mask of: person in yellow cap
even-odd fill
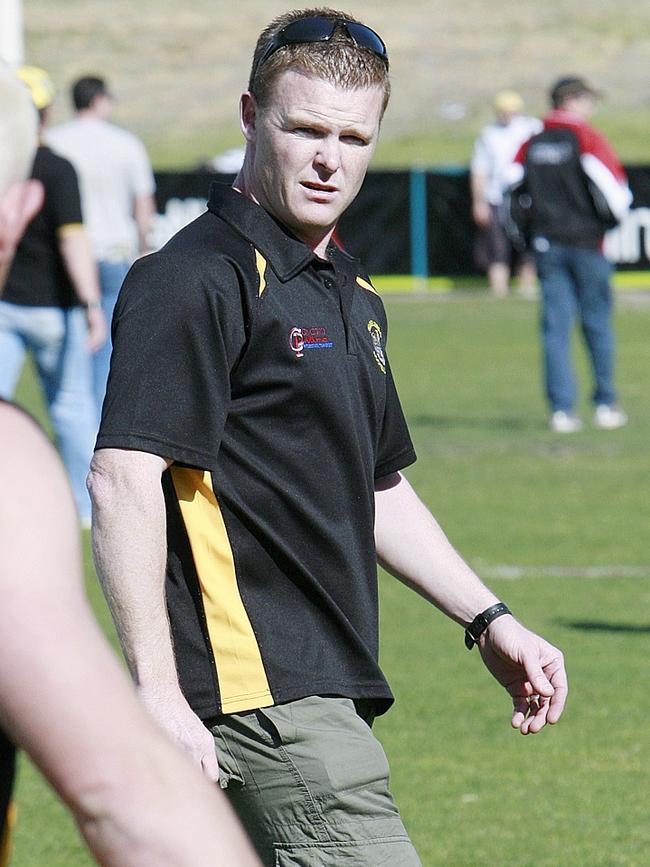
[[[81,556],[73,500],[60,463],[49,440],[27,414],[0,399],[0,596],[0,866],[7,867],[10,855],[11,794],[16,743],[25,749],[70,809],[97,863],[109,867],[214,867],[220,863],[236,867],[259,867],[258,861],[221,792],[204,780],[145,713],[93,618],[83,590]],[[37,115],[28,93],[14,73],[0,64],[0,287],[23,231],[44,203],[43,186],[37,181],[25,181],[37,144]]]
[[[90,353],[104,342],[107,326],[101,306],[97,270],[88,236],[83,224],[78,179],[72,164],[40,142],[32,165],[32,177],[42,184],[45,195],[45,206],[30,223],[15,253],[0,306],[0,396],[8,400],[13,396],[26,353],[30,351],[34,358],[63,460],[71,483],[81,524],[90,525],[90,504],[85,486],[97,424],[92,388]],[[27,65],[18,70],[18,76],[27,87],[38,113],[40,135],[47,124],[55,91],[51,79],[43,69]]]
[[[524,101],[518,93],[512,90],[503,90],[496,94],[493,103],[496,120],[483,129],[475,144],[470,167],[470,179],[472,202],[472,216],[477,227],[475,254],[477,264],[487,272],[490,289],[494,295],[501,297],[507,295],[512,266],[517,268],[522,294],[533,294],[535,281],[535,271],[532,257],[528,252],[517,256],[504,228],[501,215],[504,193],[508,186],[507,172],[521,144],[542,129],[539,119],[523,115]]]

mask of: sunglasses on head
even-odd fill
[[[352,41],[359,47],[370,50],[382,59],[388,69],[388,55],[386,45],[377,33],[365,25],[348,21],[342,18],[333,19],[320,16],[314,16],[297,20],[289,24],[272,37],[266,48],[257,61],[253,75],[254,79],[260,67],[279,49],[288,45],[323,42],[327,42],[331,39],[338,27],[343,28]]]

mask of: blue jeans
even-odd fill
[[[90,521],[91,507],[85,483],[93,451],[97,420],[92,394],[90,359],[86,346],[87,325],[84,310],[78,307],[66,310],[56,307],[33,307],[0,302],[0,396],[8,400],[13,396],[27,350],[32,351],[61,455],[68,474],[80,519],[84,522]]]
[[[125,260],[115,261],[99,260],[98,265],[102,307],[109,327],[109,331],[107,339],[103,346],[94,354],[92,360],[93,382],[93,389],[96,406],[97,417],[100,418],[109,373],[112,348],[110,329],[114,309],[120,289],[125,277],[131,266],[131,262]]]
[[[547,250],[537,250],[535,255],[542,296],[541,323],[546,394],[551,410],[573,411],[577,398],[577,388],[571,352],[571,340],[575,320],[579,318],[592,367],[594,380],[593,400],[595,404],[615,404],[616,394],[613,384],[614,362],[614,339],[611,321],[612,301],[610,282],[612,266],[599,251],[569,247],[551,242]]]

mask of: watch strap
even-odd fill
[[[465,646],[470,650],[477,644],[480,637],[491,622],[502,615],[511,613],[509,609],[505,603],[499,602],[478,614],[470,624],[465,628]]]

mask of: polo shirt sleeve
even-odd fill
[[[245,344],[244,316],[239,285],[233,269],[224,264],[219,268],[196,265],[194,256],[169,256],[163,251],[138,261],[131,270],[120,294],[113,319],[111,368],[96,448],[121,448],[146,452],[201,469],[214,470],[230,401],[230,373]]]
[[[136,137],[132,141],[132,157],[130,165],[131,182],[133,193],[137,197],[151,195],[155,192],[155,181],[151,164],[144,145]]]
[[[68,226],[82,224],[82,216],[80,194],[77,174],[71,163],[63,158],[57,158],[55,168],[48,179],[46,205],[52,218],[54,227],[58,231]]]
[[[416,455],[401,406],[389,363],[387,360],[386,373],[386,400],[383,424],[380,434],[374,473],[375,479],[382,478],[408,466],[416,461]]]

